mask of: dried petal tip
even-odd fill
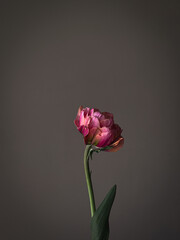
[[[124,143],[124,137],[123,139],[122,137],[118,139],[118,140],[109,146],[112,147],[105,151],[111,152],[115,152],[119,150],[119,149],[123,147]]]

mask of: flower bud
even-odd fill
[[[119,126],[120,125],[115,124],[114,121],[113,114],[106,112],[101,112],[97,109],[84,108],[80,106],[75,120],[74,121],[75,124],[77,128],[84,137],[85,144],[88,145],[93,145],[99,148],[104,148],[105,151],[117,151],[123,146],[124,142],[124,138],[121,136],[122,130]]]

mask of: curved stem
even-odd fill
[[[96,212],[95,201],[94,196],[92,183],[91,179],[91,175],[89,167],[89,156],[91,149],[91,145],[86,145],[85,151],[84,154],[84,166],[86,179],[88,190],[89,198],[90,202],[91,216],[92,217],[93,217],[95,210]]]

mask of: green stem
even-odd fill
[[[85,151],[84,154],[84,166],[86,179],[88,190],[89,198],[90,202],[91,216],[92,217],[93,217],[95,210],[96,212],[95,201],[94,196],[92,183],[91,179],[91,175],[89,167],[89,156],[91,149],[92,146],[90,145],[86,145]]]

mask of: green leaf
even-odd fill
[[[109,217],[112,205],[115,197],[116,191],[116,185],[114,185],[108,193],[105,198],[100,205],[94,214],[91,220],[91,240],[108,240],[109,236]]]

